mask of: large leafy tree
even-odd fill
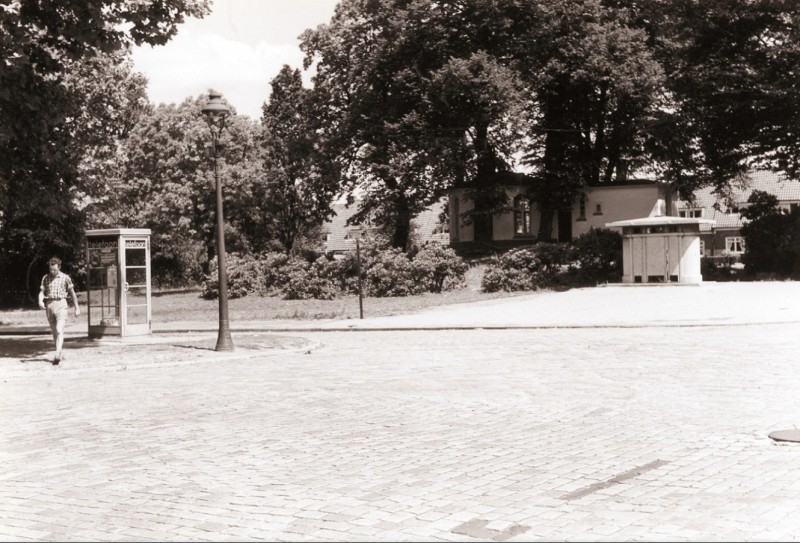
[[[663,177],[687,199],[697,187],[713,185],[722,193],[731,181],[754,166],[786,172],[793,176],[800,174],[800,136],[796,128],[800,120],[800,90],[797,85],[800,50],[800,5],[790,0],[720,0],[712,2],[689,2],[648,0],[644,2],[628,2],[636,24],[647,32],[649,43],[665,71],[664,100],[657,123],[650,132],[646,148]]]
[[[103,108],[97,108],[87,101],[90,96],[100,97],[99,93],[86,92],[101,71],[110,74],[102,65],[106,56],[127,51],[131,44],[163,44],[174,34],[186,15],[202,16],[208,11],[207,0],[160,0],[149,2],[131,2],[124,0],[66,0],[55,2],[40,0],[13,0],[0,5],[0,112],[0,224],[0,279],[4,301],[24,299],[28,281],[18,270],[29,268],[40,254],[58,253],[68,259],[66,270],[74,263],[80,242],[82,218],[73,201],[76,192],[92,192],[92,187],[80,188],[84,151],[93,144],[98,133],[108,132],[108,123],[119,121],[111,112],[125,110],[130,104],[116,102],[121,95],[111,91]],[[80,123],[93,119],[98,121],[93,130]],[[121,73],[109,78],[117,81]]]
[[[302,45],[307,55],[307,66],[316,61],[315,91],[322,106],[320,116],[326,119],[328,139],[346,159],[345,191],[357,188],[363,199],[356,221],[369,217],[389,230],[394,246],[406,247],[410,221],[415,214],[442,195],[446,188],[460,182],[485,187],[494,174],[507,168],[515,138],[508,138],[511,116],[522,124],[521,94],[515,74],[501,62],[511,27],[518,24],[511,11],[515,2],[395,1],[346,0],[340,3],[331,22],[305,34]],[[493,30],[487,31],[486,20],[493,20]]]
[[[192,268],[192,262],[184,262],[188,256],[196,263],[210,260],[216,252],[214,246],[216,218],[215,180],[210,152],[211,135],[201,111],[207,98],[202,96],[176,105],[159,105],[147,114],[143,114],[122,144],[116,160],[114,177],[108,179],[107,198],[87,208],[91,225],[98,227],[114,226],[148,228],[152,230],[154,262],[179,263]],[[259,139],[260,131],[257,122],[233,113],[220,139],[222,150],[219,160],[219,175],[223,184],[224,208],[226,223],[226,246],[232,251],[247,252],[255,240],[252,235],[253,193],[263,176]]]
[[[392,1],[347,0],[341,3],[332,21],[304,35],[307,64],[317,62],[316,86],[325,108],[328,131],[350,162],[353,186],[360,185],[367,195],[362,209],[403,210],[441,192],[442,186],[473,185],[478,214],[502,209],[503,199],[495,187],[521,146],[527,147],[533,196],[543,211],[539,237],[549,239],[554,210],[571,205],[587,183],[608,183],[651,172],[686,199],[697,188],[711,184],[722,190],[753,164],[798,174],[800,95],[797,84],[799,6],[791,0],[719,0],[699,3],[680,0],[563,0],[533,1],[396,0]]]
[[[553,219],[556,210],[570,207],[586,185],[624,180],[644,163],[643,136],[652,121],[658,94],[663,85],[663,71],[646,43],[646,34],[631,24],[628,10],[605,5],[599,0],[557,0],[529,4],[531,25],[516,45],[520,66],[527,79],[539,113],[531,141],[533,145],[527,157],[529,164],[534,167],[536,182],[530,192],[541,209],[539,239],[551,240]]]
[[[770,273],[782,276],[800,275],[800,213],[796,210],[787,214],[779,208],[777,196],[756,189],[748,199],[748,206],[742,209],[741,215],[748,221],[741,229],[745,242],[745,253],[741,258],[748,272],[753,274],[760,273]]]
[[[263,181],[254,185],[252,209],[257,210],[265,229],[263,240],[273,239],[279,241],[287,253],[291,251],[297,239],[321,224],[331,213],[331,204],[336,191],[338,179],[338,166],[336,161],[325,154],[326,150],[321,144],[310,90],[303,87],[300,70],[284,66],[271,83],[271,93],[268,103],[264,103],[261,121],[264,132],[263,139],[265,170]]]

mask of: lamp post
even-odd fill
[[[224,104],[220,93],[212,90],[209,93],[209,101],[202,110],[212,134],[214,175],[216,192],[216,231],[218,270],[219,316],[219,325],[218,336],[215,351],[233,351],[234,347],[230,333],[228,314],[228,296],[226,270],[226,256],[224,240],[224,223],[222,189],[218,168],[219,138],[224,128],[230,112],[229,108]]]

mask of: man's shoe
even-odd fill
[[[61,353],[57,353],[54,358],[52,362],[52,365],[59,365],[59,364],[62,359],[62,357]]]

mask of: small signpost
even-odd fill
[[[360,252],[360,247],[359,240],[360,239],[356,238],[356,251],[357,271],[358,275],[357,280],[358,291],[359,301],[359,318],[363,320],[363,306],[362,283],[362,274]]]

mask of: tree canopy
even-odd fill
[[[272,94],[262,111],[261,124],[234,114],[224,136],[225,205],[231,249],[260,251],[277,239],[289,251],[297,238],[330,214],[330,201],[337,193],[363,197],[355,221],[371,220],[387,230],[395,247],[408,246],[411,218],[455,187],[466,187],[476,205],[460,219],[474,221],[476,236],[490,234],[491,216],[508,208],[504,184],[523,184],[541,211],[540,239],[550,239],[553,213],[572,204],[587,185],[614,183],[645,174],[654,177],[686,200],[703,185],[722,190],[753,166],[800,176],[800,88],[797,84],[800,53],[800,6],[793,0],[341,0],[330,22],[303,33],[304,67],[314,66],[313,89],[303,88],[300,70],[286,66],[271,83]],[[184,17],[208,13],[208,0],[60,0],[10,0],[0,5],[0,273],[4,296],[23,294],[30,282],[23,271],[52,252],[62,255],[67,269],[77,259],[83,225],[152,226],[161,256],[178,255],[187,242],[213,253],[213,182],[207,153],[209,138],[199,111],[203,98],[189,98],[180,105],[152,107],[147,100],[144,77],[134,72],[128,59],[131,44],[163,44],[173,36]]]
[[[321,145],[317,129],[319,124],[314,114],[311,91],[303,87],[301,71],[285,65],[271,83],[271,92],[269,102],[264,104],[261,121],[263,130],[264,165],[265,171],[263,181],[255,186],[253,207],[266,227],[262,239],[279,241],[287,253],[291,251],[297,238],[308,233],[330,216],[332,202],[338,185],[339,173],[337,161],[326,154],[325,146]]]
[[[397,229],[409,214],[453,186],[472,186],[477,215],[502,211],[507,204],[497,187],[518,164],[519,155],[524,154],[529,193],[542,210],[541,238],[549,239],[554,210],[571,205],[586,185],[621,181],[636,175],[653,175],[686,198],[696,189],[711,184],[721,189],[753,165],[799,174],[797,70],[800,6],[788,0],[725,0],[698,3],[679,0],[575,0],[466,2],[462,0],[342,0],[331,22],[303,34],[306,66],[316,65],[315,87],[327,131],[350,169],[350,187],[358,186],[366,196],[361,210],[395,218],[395,243],[400,246],[404,237]]]
[[[77,196],[98,190],[97,162],[104,146],[109,151],[114,145],[113,140],[129,129],[133,118],[143,99],[143,81],[133,76],[123,59],[132,44],[162,44],[173,36],[186,15],[203,16],[208,10],[208,0],[160,0],[149,2],[131,2],[124,0],[66,0],[55,2],[40,0],[14,0],[0,4],[0,111],[0,246],[0,281],[3,285],[3,301],[24,299],[30,281],[22,270],[29,270],[36,260],[52,253],[60,254],[65,259],[65,269],[70,270],[81,244],[82,216],[76,205],[81,200]]]

